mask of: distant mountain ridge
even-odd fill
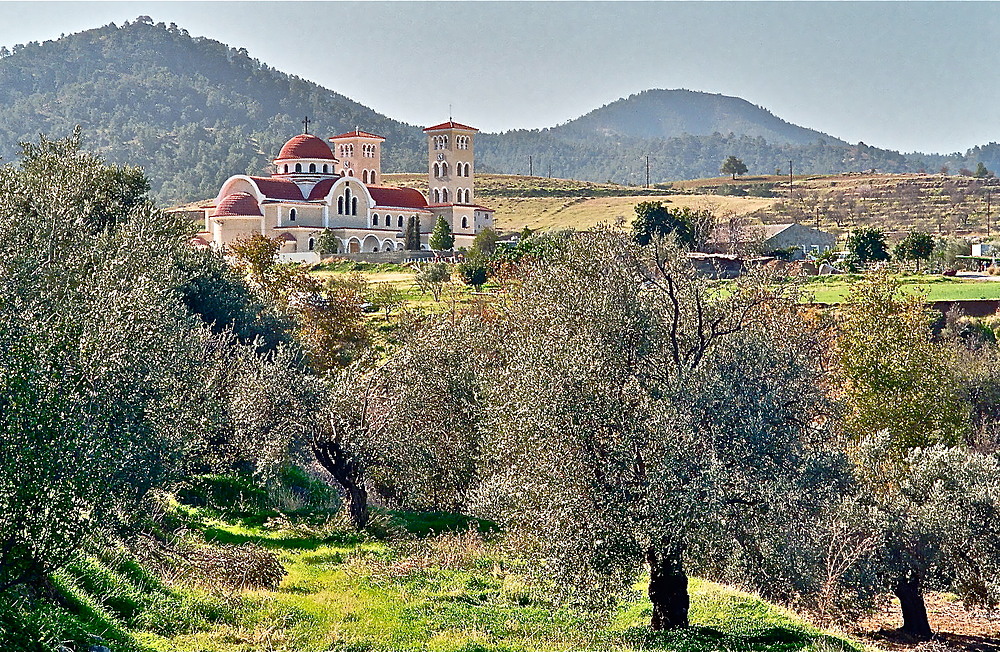
[[[69,134],[77,123],[83,127],[86,147],[104,154],[111,161],[144,166],[156,197],[164,203],[179,203],[214,195],[226,177],[236,173],[265,174],[270,160],[289,137],[301,132],[303,116],[311,116],[314,134],[331,135],[359,127],[386,137],[382,159],[385,172],[425,172],[427,148],[420,127],[402,123],[312,82],[275,70],[240,50],[210,39],[190,36],[186,30],[142,17],[119,27],[113,24],[44,42],[0,49],[0,155],[5,160],[16,158],[18,141],[34,140],[40,132],[54,138]],[[796,173],[829,173],[875,169],[887,172],[936,171],[941,165],[974,167],[979,159],[994,171],[1000,168],[1000,146],[992,143],[960,155],[906,154],[843,141],[817,131],[794,125],[740,98],[685,90],[650,90],[619,100],[552,128],[479,134],[476,145],[477,166],[481,172],[547,175],[584,180],[644,184],[647,156],[651,182],[714,176],[727,155],[739,156],[750,167],[750,174],[773,173],[793,159]]]
[[[554,133],[574,137],[584,137],[596,134],[609,136],[614,135],[636,138],[669,138],[687,135],[709,136],[714,133],[744,135],[752,138],[761,137],[771,143],[806,145],[820,140],[843,145],[847,143],[824,133],[786,122],[768,111],[741,98],[682,89],[652,89],[622,98],[550,130]]]

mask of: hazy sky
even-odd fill
[[[455,119],[488,131],[553,126],[632,93],[651,88],[685,88],[742,97],[791,122],[845,139],[906,151],[953,152],[1000,139],[1000,4],[972,2],[829,3],[817,2],[436,2],[140,2],[0,3],[0,44],[8,46],[149,15],[154,21],[175,22],[189,32],[248,49],[251,55],[278,69],[317,82],[389,116],[413,124],[432,124],[446,119],[450,103]]]

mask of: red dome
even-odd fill
[[[214,217],[251,216],[262,216],[260,208],[255,198],[246,192],[237,192],[226,196],[218,205],[212,215]]]
[[[336,160],[328,144],[322,139],[316,136],[308,134],[302,134],[292,138],[282,147],[276,160],[308,158],[306,159],[321,159]]]

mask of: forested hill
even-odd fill
[[[10,161],[17,152],[17,142],[36,139],[38,133],[64,137],[79,123],[84,129],[84,147],[98,151],[111,161],[143,165],[159,201],[177,203],[214,195],[225,178],[234,173],[261,173],[286,139],[300,132],[302,117],[311,116],[313,133],[331,135],[359,127],[386,136],[382,167],[387,172],[426,170],[424,140],[420,128],[391,119],[318,84],[272,69],[241,50],[144,17],[118,27],[114,24],[45,42],[16,46],[11,53],[0,47],[0,156]],[[638,184],[644,183],[647,156],[651,182],[714,176],[727,155],[736,155],[746,163],[751,174],[786,172],[789,159],[798,173],[828,173],[877,169],[885,172],[936,171],[945,163],[954,171],[983,161],[992,170],[1000,169],[1000,146],[993,144],[956,156],[906,154],[843,141],[787,122],[739,98],[688,91],[655,90],[622,99],[565,124],[547,129],[481,135],[476,145],[480,171],[523,174],[531,171],[537,175]],[[465,119],[475,124],[474,112]]]
[[[10,161],[17,152],[17,142],[36,139],[39,132],[54,136],[67,135],[77,123],[83,127],[85,147],[101,151],[109,160],[143,165],[157,195],[162,201],[179,201],[214,195],[225,178],[234,173],[260,173],[289,137],[301,132],[304,115],[314,120],[311,132],[330,135],[361,127],[387,137],[382,163],[389,170],[423,169],[423,137],[420,128],[395,121],[341,95],[300,78],[279,72],[248,56],[246,50],[234,49],[214,40],[190,36],[184,29],[140,20],[119,27],[114,24],[38,44],[19,46],[0,60],[0,155]]]
[[[848,144],[826,134],[786,122],[765,109],[740,98],[687,90],[669,90],[657,89],[642,92],[616,101],[551,130],[562,137],[589,138],[598,135],[612,135],[640,138],[668,138],[686,135],[710,136],[714,133],[726,134],[730,133],[762,138],[770,143],[808,145],[820,140],[841,145]]]

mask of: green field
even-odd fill
[[[793,614],[745,593],[705,581],[692,580],[692,628],[684,632],[655,634],[648,630],[651,608],[640,584],[610,613],[594,613],[554,604],[541,586],[528,580],[522,563],[507,557],[496,544],[474,532],[447,533],[434,536],[367,536],[357,542],[355,534],[334,525],[288,523],[284,529],[248,524],[247,519],[226,519],[205,509],[188,511],[195,529],[214,544],[256,543],[276,553],[289,573],[277,589],[214,594],[178,583],[166,589],[174,614],[168,618],[163,603],[151,617],[120,614],[123,582],[112,582],[87,591],[77,588],[77,595],[101,618],[132,634],[139,648],[167,652],[349,651],[356,652],[535,652],[671,650],[682,651],[820,651],[861,650],[863,646],[812,627]],[[426,516],[398,514],[380,516],[389,528],[427,532],[406,519]],[[86,571],[65,580],[77,586],[93,586],[87,574],[110,574],[94,560]]]
[[[921,294],[929,302],[971,300],[1000,300],[1000,282],[994,281],[953,278],[930,275],[901,276],[902,291],[913,294]],[[852,284],[861,278],[855,275],[844,276],[817,277],[805,283],[804,290],[817,303],[835,304],[841,302],[847,295]]]

